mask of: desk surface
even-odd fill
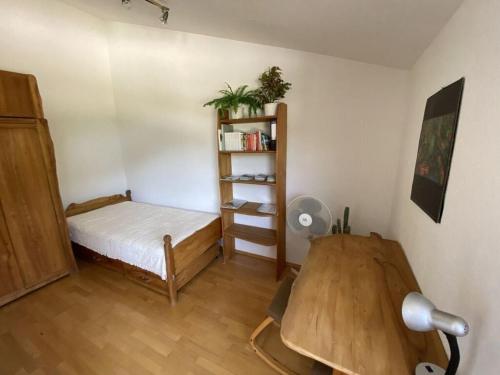
[[[401,315],[402,302],[407,293],[420,290],[404,253],[397,242],[385,240],[374,234],[369,237],[346,235],[336,235],[317,239],[312,242],[309,254],[294,284],[281,327],[281,336],[284,343],[293,350],[322,362],[337,370],[349,375],[413,375],[416,364],[422,361],[432,362],[447,367],[447,358],[437,332],[427,333],[417,333],[406,328]]]

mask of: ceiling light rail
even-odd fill
[[[164,1],[160,0],[142,0],[157,7],[161,10],[162,14],[160,18],[159,17],[160,21],[164,24],[168,24],[167,23],[169,16],[170,8],[166,5]],[[128,6],[131,4],[131,0],[121,0],[123,6]]]

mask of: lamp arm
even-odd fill
[[[448,366],[446,370],[445,375],[455,375],[457,371],[460,361],[460,353],[456,336],[444,332],[445,335],[448,341],[450,349],[450,358]]]

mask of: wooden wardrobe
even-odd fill
[[[54,153],[47,122],[43,117],[42,105],[35,77],[29,75],[0,71],[0,306],[65,275],[76,270],[76,264],[72,252],[58,187]]]

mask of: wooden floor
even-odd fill
[[[125,279],[118,274],[87,263],[79,263],[80,272],[56,282],[0,309],[0,374],[173,374],[275,374],[252,351],[248,342],[251,332],[265,318],[265,311],[277,287],[274,277],[275,266],[269,262],[236,254],[234,259],[224,265],[219,258],[181,290],[177,307],[171,307],[166,298]]]

